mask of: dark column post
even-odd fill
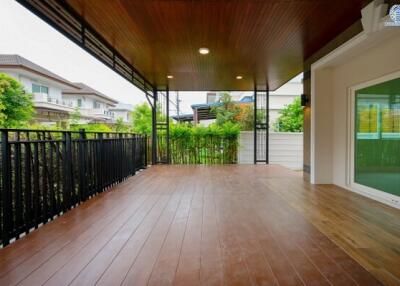
[[[154,88],[153,91],[153,97],[152,116],[152,165],[155,165],[157,162],[157,88]]]
[[[11,153],[10,146],[8,140],[8,130],[1,130],[1,141],[2,163],[2,189],[0,194],[2,206],[2,227],[1,242],[3,247],[9,244],[10,237],[12,228],[12,203],[11,192],[12,182],[11,159]]]
[[[269,128],[270,130],[269,121],[269,86],[267,82],[266,87],[266,164],[269,164]]]
[[[254,164],[257,164],[257,90],[256,81],[254,84],[254,117],[253,122],[254,140]]]
[[[166,145],[167,151],[167,164],[170,164],[170,142],[169,125],[169,86],[167,86],[166,91],[166,141],[167,147]]]

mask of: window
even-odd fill
[[[99,102],[95,101],[93,101],[93,108],[96,109],[100,109],[100,107],[101,107]]]
[[[77,99],[77,105],[78,107],[82,107],[82,99]]]
[[[48,94],[48,87],[36,84],[32,84],[32,93],[41,93]]]
[[[400,78],[398,78],[355,91],[355,139],[354,152],[355,158],[354,181],[359,184],[388,193],[400,196]]]

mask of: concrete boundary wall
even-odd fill
[[[303,133],[270,133],[270,156],[269,156],[271,164],[279,164],[294,170],[302,170],[303,166]],[[254,152],[253,131],[242,131],[240,137],[239,141],[238,164],[253,164]]]

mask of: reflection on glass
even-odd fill
[[[355,133],[355,182],[381,191],[400,196],[400,78],[356,91]]]

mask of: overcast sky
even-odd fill
[[[142,102],[146,102],[144,93],[100,62],[86,52],[32,13],[13,0],[0,0],[0,54],[17,54],[73,82],[82,82],[103,93],[124,103],[135,105]],[[196,92],[184,93],[180,93],[182,113],[192,113],[190,105],[194,103],[202,103],[206,101],[205,92]],[[175,100],[175,94],[171,94],[171,100]],[[174,105],[170,107],[174,110]]]

